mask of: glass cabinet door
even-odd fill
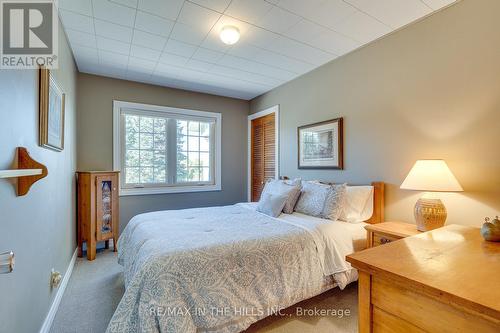
[[[96,240],[100,241],[113,238],[113,230],[115,227],[115,221],[116,219],[114,215],[116,211],[114,208],[116,199],[116,184],[115,177],[111,176],[96,176]]]

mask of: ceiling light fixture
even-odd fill
[[[239,41],[240,35],[239,29],[237,27],[228,25],[223,27],[220,33],[220,38],[222,42],[228,45],[232,45]]]

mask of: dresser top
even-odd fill
[[[452,302],[470,307],[496,318],[500,319],[500,243],[483,241],[478,228],[455,225],[448,226],[402,239],[385,245],[372,248],[349,255],[346,259],[356,268],[376,276],[380,275],[400,281],[414,288],[433,294],[438,297],[446,297]]]

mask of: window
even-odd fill
[[[120,195],[130,195],[221,190],[220,150],[221,144],[221,113],[215,113],[117,101],[114,101],[114,168],[121,171],[120,180]]]

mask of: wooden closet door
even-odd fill
[[[275,179],[275,150],[276,146],[275,133],[275,115],[274,113],[252,120],[251,133],[251,201],[258,201],[265,183],[269,179]]]

